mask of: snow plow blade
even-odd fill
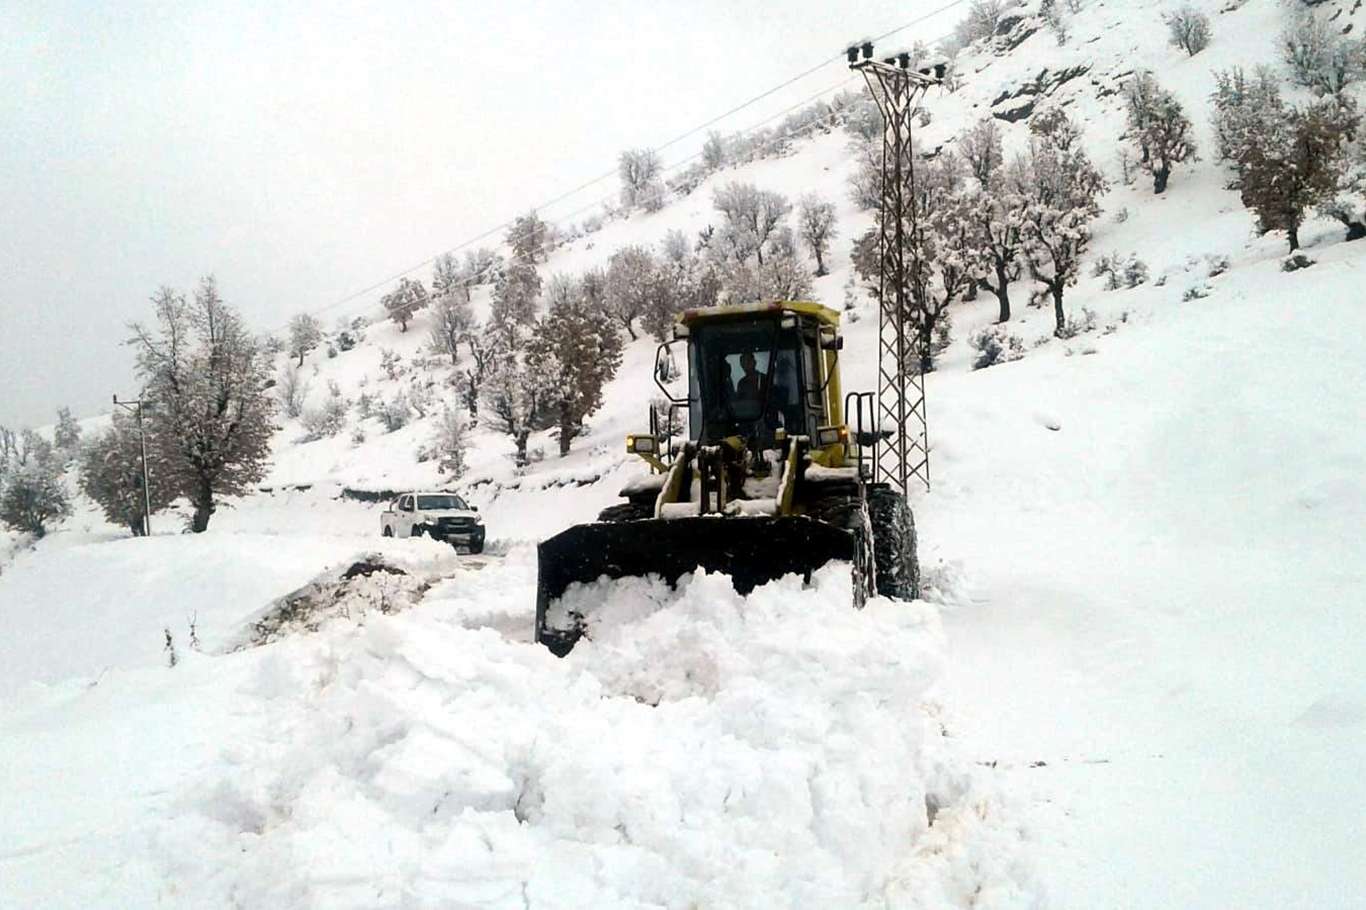
[[[568,653],[585,630],[585,615],[555,609],[559,600],[572,584],[630,577],[659,576],[672,586],[684,575],[698,569],[729,575],[737,592],[745,595],[758,586],[789,574],[799,574],[809,580],[811,573],[832,560],[854,560],[856,548],[855,536],[850,532],[804,516],[726,517],[702,517],[595,523],[575,526],[539,544],[536,639],[560,657]]]

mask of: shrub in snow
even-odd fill
[[[1316,261],[1300,253],[1296,253],[1282,262],[1282,272],[1292,272],[1304,269],[1314,265]]]
[[[350,439],[353,446],[358,446],[364,444],[367,438],[363,428],[358,426],[353,429]]]
[[[1172,93],[1159,86],[1150,74],[1144,73],[1129,80],[1125,90],[1130,138],[1140,152],[1139,166],[1153,176],[1155,194],[1164,193],[1174,166],[1195,157],[1196,144],[1192,135],[1193,128],[1182,107]]]
[[[153,514],[168,507],[176,496],[175,491],[161,479],[162,467],[156,462],[157,450],[151,447],[148,453],[148,473],[151,482],[146,497],[143,488],[142,448],[135,422],[126,415],[115,413],[109,428],[89,441],[81,453],[79,482],[82,491],[100,506],[105,516],[111,523],[126,527],[135,535],[142,535],[145,527],[144,518],[148,498]]]
[[[3,490],[0,494],[0,522],[14,530],[31,534],[38,538],[45,536],[47,523],[70,515],[70,505],[56,465],[50,462],[33,462],[7,473]]]
[[[1163,17],[1168,27],[1170,44],[1187,52],[1189,56],[1194,56],[1209,45],[1211,38],[1210,20],[1204,13],[1187,4],[1170,14]]]
[[[1200,283],[1190,287],[1183,293],[1182,300],[1188,302],[1208,297],[1212,291],[1208,284]]]
[[[1008,333],[1004,326],[996,325],[981,329],[969,337],[969,344],[979,353],[973,364],[973,369],[978,370],[1002,363],[1021,359],[1025,353],[1023,341],[1019,336]]]
[[[1081,319],[1069,317],[1061,330],[1054,332],[1057,337],[1063,339],[1070,339],[1082,334],[1094,331],[1096,327],[1096,314],[1084,306],[1081,310]]]
[[[222,302],[212,277],[203,280],[192,301],[165,287],[155,297],[157,333],[135,324],[132,343],[138,350],[138,373],[146,384],[145,398],[149,403],[149,444],[157,449],[163,477],[174,491],[187,497],[194,508],[190,529],[196,533],[205,531],[220,495],[241,495],[265,475],[274,425],[274,403],[267,392],[269,362],[235,311]]]
[[[1117,290],[1121,288],[1133,288],[1147,282],[1149,277],[1149,267],[1133,254],[1123,257],[1117,254],[1109,254],[1098,259],[1092,269],[1092,277],[1105,277],[1107,290]]]
[[[305,410],[302,416],[302,424],[305,431],[304,441],[313,441],[337,435],[345,427],[347,411],[349,404],[342,395],[339,386],[334,382],[330,382],[328,394],[320,408]]]
[[[404,427],[412,418],[412,410],[406,394],[402,391],[390,399],[379,404],[376,414],[385,428],[386,432],[394,432]]]
[[[404,372],[402,365],[403,357],[391,349],[387,348],[381,348],[381,357],[380,362],[381,368],[389,380],[396,380]]]
[[[1213,278],[1223,274],[1230,268],[1230,257],[1224,254],[1210,254],[1205,257],[1208,277]]]

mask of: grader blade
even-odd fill
[[[747,594],[758,586],[789,574],[800,574],[808,581],[813,571],[833,560],[857,561],[861,547],[852,532],[803,516],[699,517],[596,523],[575,526],[539,544],[536,639],[560,657],[568,653],[589,624],[582,598],[573,612],[560,608],[559,601],[572,584],[630,577],[658,576],[672,586],[681,576],[699,569],[728,575],[738,593]]]

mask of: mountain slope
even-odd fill
[[[830,567],[806,590],[787,579],[742,600],[718,578],[697,577],[674,594],[640,581],[602,587],[615,620],[610,635],[558,662],[530,644],[535,539],[594,515],[640,467],[621,453],[621,435],[643,427],[654,343],[636,342],[573,453],[514,472],[507,439],[476,430],[469,487],[490,522],[495,556],[455,563],[435,546],[378,545],[376,508],[335,497],[343,485],[375,490],[435,483],[433,466],[413,458],[430,425],[299,444],[296,424],[281,431],[268,492],[241,499],[202,537],[108,542],[111,531],[86,511],[0,574],[0,612],[16,636],[0,664],[0,899],[13,906],[119,904],[402,906],[1352,906],[1366,887],[1359,857],[1366,733],[1360,604],[1366,600],[1365,312],[1359,291],[1366,244],[1343,243],[1338,225],[1315,219],[1302,236],[1313,267],[1283,273],[1284,240],[1261,237],[1212,158],[1206,111],[1212,69],[1274,60],[1283,4],[1199,1],[1214,23],[1214,44],[1193,59],[1168,46],[1158,3],[1084,4],[1063,48],[1043,29],[1009,52],[965,51],[963,89],[934,99],[922,143],[941,144],[979,116],[1062,103],[1083,123],[1093,158],[1117,179],[1114,145],[1124,122],[1114,87],[1137,67],[1152,68],[1194,119],[1206,160],[1177,171],[1162,198],[1141,179],[1106,196],[1093,254],[1139,255],[1153,280],[1118,292],[1087,276],[1067,295],[1070,314],[1095,313],[1095,331],[1053,340],[1051,314],[1025,306],[1027,282],[1014,287],[1024,359],[974,373],[968,336],[994,319],[993,299],[956,307],[953,343],[927,381],[935,489],[915,498],[929,602],[849,610],[843,569]],[[711,222],[710,188],[731,179],[838,200],[841,236],[816,295],[838,306],[849,276],[848,245],[871,221],[846,201],[847,139],[832,132],[797,145],[790,155],[724,171],[659,213],[617,221],[556,251],[542,273],[579,271],[625,245]],[[371,548],[442,579],[416,608],[390,615],[360,610],[266,647],[218,654],[275,597]],[[425,314],[405,333],[377,323],[354,351],[310,357],[315,395],[332,379],[348,397],[401,387],[381,375],[381,347],[413,359],[425,341]],[[873,386],[876,313],[864,298],[847,315],[846,386]],[[188,605],[201,611],[206,652],[189,651],[183,633]],[[163,627],[180,643],[180,666],[161,667]],[[1317,14],[1366,24],[1350,3],[1328,3]],[[63,627],[102,640],[100,650],[73,646]]]

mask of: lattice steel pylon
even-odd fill
[[[943,66],[913,69],[908,53],[874,61],[871,42],[847,48],[849,66],[863,75],[884,119],[881,185],[878,384],[876,413],[878,429],[890,435],[876,447],[874,478],[905,494],[914,478],[930,489],[927,410],[919,346],[927,342],[922,331],[926,314],[910,291],[906,258],[906,237],[919,229],[919,215],[915,191],[915,164],[911,141],[912,120],[920,100],[930,87],[942,84]]]

